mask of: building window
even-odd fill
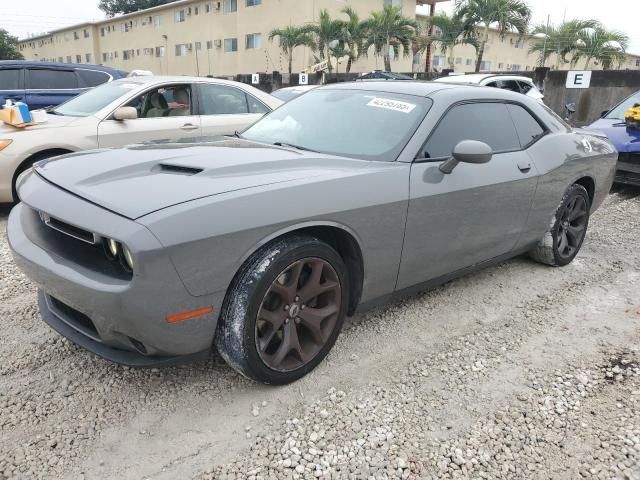
[[[72,63],[72,58],[69,54],[66,58],[66,63]]]
[[[155,57],[164,57],[165,55],[165,47],[163,46],[158,46],[160,47],[155,47]]]
[[[211,13],[212,9],[212,7],[211,3],[206,3],[205,6],[205,13]]]
[[[176,44],[175,47],[175,56],[186,56],[188,51],[187,46],[186,44]]]
[[[195,42],[195,49],[199,51],[200,50],[202,49],[202,45],[201,42]]]
[[[73,36],[74,40],[78,40],[80,38],[78,32],[74,31],[73,34]]]
[[[207,50],[211,50],[213,47],[213,41],[209,40],[206,42],[206,46]]]
[[[105,28],[103,27],[102,26],[100,30],[101,36],[102,37],[106,36],[105,35]]]
[[[237,0],[224,0],[224,8],[223,10],[225,14],[237,12]]]
[[[194,8],[194,15],[199,15],[199,8],[200,7],[196,6]]]
[[[129,32],[130,28],[129,23],[124,23],[122,24],[121,25],[121,31],[124,32]]]
[[[514,71],[520,71],[521,69],[521,65],[517,64],[513,64],[511,67],[511,70]]]
[[[102,61],[105,62],[108,60],[108,54],[105,52],[103,52],[102,55]]]
[[[498,63],[498,70],[502,70],[504,68],[504,64],[502,63]]]
[[[85,59],[86,63],[91,63],[92,61],[92,54],[90,53],[86,53],[85,55]]]
[[[123,54],[122,56],[123,60],[130,60],[133,56],[133,50],[123,50]]]
[[[88,29],[84,29],[83,34],[85,39],[86,38],[90,38],[90,31]]]
[[[58,57],[58,62],[62,63],[63,61],[63,57]]]
[[[82,56],[79,54],[78,53],[75,57],[76,64],[77,63],[82,63]]]
[[[461,65],[462,63],[462,57],[457,57],[455,61],[456,66],[457,65]]]
[[[480,70],[483,71],[487,71],[491,70],[491,62],[486,61],[482,61],[480,66]]]
[[[638,61],[637,59],[635,63],[636,67],[640,67],[640,59]]]
[[[186,18],[185,11],[184,9],[177,11],[175,15],[175,22],[178,23],[184,22]]]
[[[262,0],[246,0],[246,6],[249,7],[257,6],[262,4]]]
[[[224,40],[224,51],[227,52],[236,52],[238,49],[238,45],[237,38],[230,38]]]
[[[432,63],[434,67],[445,66],[446,62],[446,60],[445,56],[439,55],[437,55],[433,57],[433,59]]]
[[[468,66],[472,65],[472,59],[468,59],[470,58],[466,59],[466,65]]]
[[[152,48],[145,48],[143,49],[143,53],[145,56],[149,56],[153,55],[154,51],[154,49]]]
[[[384,0],[383,5],[384,7],[391,6],[402,7],[402,0]]]
[[[261,48],[261,34],[259,33],[256,33],[252,34],[247,34],[246,37],[246,49],[257,49]]]
[[[154,25],[155,27],[159,27],[161,25],[161,21],[162,17],[161,15],[156,15],[154,18]]]

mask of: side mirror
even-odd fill
[[[124,107],[120,107],[115,110],[113,114],[113,118],[118,121],[129,120],[137,119],[138,117],[137,110],[133,107],[126,106]]]
[[[457,165],[461,162],[473,164],[482,164],[487,163],[491,160],[493,153],[492,148],[485,143],[472,140],[463,140],[455,146],[451,157],[439,166],[439,170],[443,173],[450,174]]]

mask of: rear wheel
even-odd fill
[[[249,378],[266,383],[283,384],[297,380],[317,366],[333,346],[342,326],[348,305],[347,272],[340,255],[330,246],[313,237],[293,236],[276,241],[264,248],[250,258],[235,278],[226,298],[216,336],[216,344],[221,354],[231,366]]]
[[[574,183],[566,192],[554,216],[549,229],[538,245],[531,253],[532,258],[542,263],[553,266],[564,266],[572,262],[582,246],[586,233],[590,216],[590,199],[585,187]]]

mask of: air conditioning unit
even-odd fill
[[[221,48],[222,46],[222,40],[220,39],[216,40],[214,40],[214,44],[216,48]]]
[[[189,7],[187,9],[187,15],[191,15],[192,13],[192,9],[193,8]]]
[[[192,51],[193,49],[193,43],[188,43],[190,44],[186,44],[186,48],[188,51]]]
[[[219,11],[221,8],[221,2],[219,1],[215,2],[214,3],[214,10]]]

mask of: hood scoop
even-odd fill
[[[152,168],[152,171],[154,171],[162,173],[183,175],[190,176],[195,175],[202,172],[204,170],[201,168],[191,167],[178,165],[164,164],[160,164]]]

